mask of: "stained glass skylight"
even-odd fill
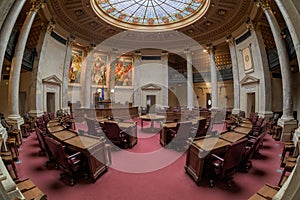
[[[99,15],[106,20],[111,23],[116,23],[117,26],[132,28],[130,25],[145,27],[149,28],[149,26],[155,27],[160,26],[169,26],[174,28],[176,23],[177,23],[176,27],[182,22],[186,20],[191,21],[197,20],[206,11],[209,0],[94,0],[94,8]],[[188,25],[190,23],[186,22],[184,23]],[[106,17],[109,15],[110,19]]]

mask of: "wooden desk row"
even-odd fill
[[[108,170],[106,164],[110,162],[108,156],[107,150],[105,146],[105,139],[101,138],[84,135],[78,135],[78,133],[74,131],[69,130],[65,130],[62,126],[58,125],[58,120],[51,120],[47,125],[47,130],[50,135],[54,138],[59,141],[69,149],[80,152],[86,157],[89,169],[89,173],[90,177],[93,182],[102,174]]]
[[[163,124],[162,129],[160,131],[160,142],[162,146],[165,146],[166,145],[168,141],[167,140],[167,131],[170,129],[175,130],[175,129],[177,125],[177,123],[175,122],[171,123],[167,123]],[[199,120],[202,120],[206,118],[204,117],[198,116],[200,117],[198,117],[194,119],[190,120],[191,121],[193,126],[196,126],[199,122]]]
[[[224,153],[227,146],[234,142],[244,138],[251,132],[252,128],[244,127],[237,127],[232,130],[228,132],[221,133],[220,135],[214,136],[207,136],[203,138],[195,138],[193,142],[190,146],[187,152],[186,162],[185,167],[186,172],[192,177],[197,184],[199,184],[203,176],[204,167],[206,159],[210,157],[211,154],[217,154]]]

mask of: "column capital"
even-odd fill
[[[168,52],[164,51],[161,53],[161,56],[162,60],[167,60],[168,58]]]
[[[69,46],[73,46],[73,45],[75,41],[75,36],[76,38],[75,34],[71,34],[67,41],[67,45]]]
[[[85,54],[87,55],[91,52],[93,51],[96,46],[96,44],[94,43],[90,43],[90,45],[86,46],[85,49]]]
[[[52,34],[51,33],[53,30],[55,26],[55,22],[56,23],[54,19],[52,18],[48,23],[44,25],[46,30],[48,34]]]
[[[139,61],[141,60],[142,54],[140,51],[136,51],[134,54],[134,60]]]
[[[259,29],[260,23],[261,22],[256,22],[252,21],[249,17],[246,22],[247,29],[251,31],[254,31]]]
[[[212,44],[207,44],[205,50],[208,52],[206,53],[213,54],[214,54],[216,49]]]
[[[255,2],[257,6],[262,8],[264,11],[268,9],[271,9],[270,2],[270,0],[255,0]]]
[[[230,35],[228,36],[227,37],[226,41],[229,46],[234,46],[235,42],[235,39]]]
[[[45,4],[46,4],[47,0],[32,0],[30,1],[31,5],[31,9],[29,10],[37,12],[41,9],[44,8]]]

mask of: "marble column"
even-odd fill
[[[38,43],[36,48],[37,54],[37,56],[35,60],[33,65],[32,78],[32,82],[30,87],[30,91],[29,106],[29,112],[30,116],[34,117],[38,117],[42,115],[43,113],[43,103],[42,98],[43,100],[42,77],[39,67],[44,62],[47,57],[46,51],[47,49],[48,43],[50,36],[51,33],[54,28],[55,24],[54,20],[50,20],[48,23],[44,23],[41,31],[39,37]]]
[[[95,44],[91,44],[90,46],[86,48],[86,52],[85,65],[83,69],[81,71],[81,76],[82,94],[82,107],[85,108],[90,108],[91,104],[91,76],[93,60],[93,55]]]
[[[240,112],[240,90],[239,75],[239,71],[237,57],[235,42],[234,38],[233,38],[230,36],[227,40],[227,42],[229,46],[231,56],[232,66],[233,79],[234,91],[234,107],[232,111],[232,114],[239,114]]]
[[[0,76],[1,78],[3,64],[4,59],[5,55],[6,48],[8,44],[10,37],[12,31],[18,16],[26,0],[16,0],[9,12],[0,31],[0,40],[1,38],[0,47]],[[1,79],[0,78],[0,81],[1,83]]]
[[[19,111],[19,87],[21,71],[21,68],[23,56],[30,30],[33,23],[35,17],[39,9],[41,9],[44,5],[45,0],[34,0],[36,1],[31,1],[32,6],[29,13],[28,14],[22,27],[18,40],[17,44],[16,44],[14,56],[12,60],[9,83],[8,90],[8,109],[9,113],[8,118],[8,122],[14,125],[14,127],[20,129],[20,125],[24,123],[24,119],[20,116]]]
[[[168,87],[169,89],[168,84],[168,52],[162,52],[161,56],[163,68],[165,68],[161,71],[163,71],[163,77],[165,77],[163,81],[162,93],[161,97],[162,99],[161,103],[162,101],[162,107],[168,107],[169,103],[168,105]]]
[[[257,0],[256,2],[258,6],[262,8],[269,24],[274,38],[279,58],[281,73],[282,77],[283,95],[283,116],[279,119],[278,124],[283,128],[281,141],[282,140],[284,141],[289,139],[289,134],[293,128],[297,127],[297,123],[294,119],[293,114],[292,81],[292,77],[287,49],[284,41],[282,37],[280,28],[278,23],[271,9],[270,4],[270,0]]]
[[[300,33],[299,20],[300,14],[295,7],[293,2],[292,1],[280,0],[274,0],[282,14],[288,28],[293,41],[293,42],[297,56],[298,63],[299,67],[299,72],[300,70]]]
[[[72,57],[72,50],[75,39],[75,35],[73,34],[71,34],[67,41],[66,48],[66,52],[64,62],[63,73],[62,90],[62,109],[64,110],[68,110],[68,93],[69,79],[69,75],[70,65]]]
[[[13,4],[16,0],[5,0],[0,1],[0,8],[1,12],[0,17],[0,30],[7,16],[10,11],[11,7],[12,9]]]
[[[217,69],[215,59],[215,48],[212,46],[208,46],[207,50],[208,50],[210,57],[210,65],[211,79],[212,101],[212,105],[211,110],[217,110],[218,108],[218,86]]]
[[[140,52],[136,52],[134,55],[134,84],[133,82],[134,90],[134,106],[142,106],[141,91],[140,82],[139,84],[139,79],[136,77],[140,77],[140,70],[141,60],[142,54]]]
[[[193,77],[192,60],[192,54],[190,49],[185,49],[184,52],[186,54],[187,68],[187,108],[192,109],[193,107],[193,99],[194,101],[193,92]]]

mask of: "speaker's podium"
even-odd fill
[[[94,102],[95,108],[110,108],[111,106],[111,101],[110,99],[102,100],[101,93],[97,93],[99,92],[93,94],[94,98]]]

